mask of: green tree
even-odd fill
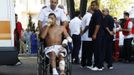
[[[101,9],[106,8],[108,8],[110,10],[110,14],[113,16],[115,16],[120,17],[123,13],[123,12],[129,8],[130,7],[129,4],[133,1],[131,0],[101,0],[100,5]]]
[[[32,21],[32,17],[30,13],[29,15],[29,22],[27,27],[31,30],[29,31],[35,31],[35,25]]]

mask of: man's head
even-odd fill
[[[48,20],[51,20],[51,25],[55,25],[56,23],[56,15],[54,13],[50,13],[48,17]]]
[[[104,16],[109,15],[109,10],[106,8],[102,10]]]
[[[92,8],[90,7],[92,6],[89,6],[87,12],[93,13],[94,12]]]
[[[114,21],[117,22],[117,17],[114,17]]]
[[[99,6],[98,2],[96,1],[92,1],[91,4],[91,9],[96,10],[98,10]]]
[[[129,13],[128,12],[124,12],[124,19],[126,19],[126,21],[129,17]]]
[[[58,0],[50,0],[50,6],[52,10],[53,8],[53,11],[56,7],[58,3]]]
[[[16,24],[18,20],[18,15],[16,13],[15,15],[15,20]]]

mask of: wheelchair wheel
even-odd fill
[[[44,66],[42,62],[41,58],[37,58],[37,71],[38,75],[44,75]]]
[[[72,75],[72,66],[71,59],[71,55],[69,55],[71,54],[67,55],[66,60],[66,68],[65,66],[66,75]]]

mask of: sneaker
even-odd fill
[[[104,67],[101,68],[104,70]]]
[[[80,68],[85,68],[85,66],[80,66]]]
[[[86,66],[86,68],[90,69],[94,68],[91,66]]]
[[[95,67],[90,70],[94,71],[102,71],[104,69]]]
[[[107,68],[111,70],[113,69],[113,66],[109,67]]]
[[[19,62],[16,63],[16,67],[18,65],[21,65],[23,63],[19,61]]]

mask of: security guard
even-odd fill
[[[41,11],[38,18],[38,25],[40,29],[46,25],[48,19],[48,15],[51,13],[54,13],[56,16],[57,20],[57,24],[60,25],[62,24],[60,24],[62,20],[63,25],[67,25],[66,19],[67,20],[66,14],[65,14],[63,9],[62,9],[57,6],[58,2],[58,0],[50,0],[50,5],[48,6],[44,6]]]
[[[105,40],[105,50],[104,48],[105,56],[105,60],[108,65],[107,64],[108,69],[113,69],[112,60],[112,56],[113,50],[112,49],[113,41],[114,35],[113,37],[114,33],[113,31],[114,25],[114,19],[109,15],[109,11],[106,7],[102,12],[103,12],[103,16],[104,16],[103,22],[105,29],[105,38],[104,36]]]
[[[96,71],[99,70],[97,71],[102,71],[103,69],[103,63],[104,55],[104,51],[103,47],[104,49],[104,44],[103,43],[105,39],[103,38],[105,37],[104,34],[104,28],[102,24],[103,16],[100,10],[99,9],[99,5],[97,1],[92,1],[91,4],[91,8],[92,8],[94,12],[91,18],[91,19],[88,29],[89,27],[89,30],[88,35],[89,33],[88,37],[92,37],[92,47],[93,45],[92,49],[93,47],[94,57],[94,63],[93,68],[90,69]]]

